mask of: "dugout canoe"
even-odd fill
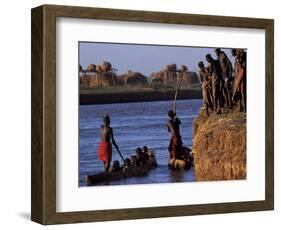
[[[147,176],[149,172],[157,167],[157,163],[155,159],[154,162],[150,162],[147,164],[143,166],[129,166],[125,168],[122,167],[120,170],[111,172],[101,172],[97,174],[90,175],[86,175],[85,178],[86,183],[88,186],[97,184],[105,182],[117,181],[118,180],[123,180],[127,178],[138,177],[142,177]]]
[[[194,159],[192,153],[192,149],[186,146],[183,146],[181,152],[181,154],[178,154],[178,157],[181,159],[173,159],[175,158],[169,159],[168,164],[169,169],[180,170],[188,170],[192,168],[193,166]]]
[[[193,163],[192,161],[188,159],[184,160],[180,159],[170,159],[168,163],[168,165],[169,169],[178,170],[188,170],[192,168],[193,167]]]

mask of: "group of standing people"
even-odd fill
[[[199,73],[202,89],[203,99],[206,112],[208,117],[212,111],[220,115],[222,107],[226,107],[232,109],[235,104],[240,112],[241,111],[246,112],[246,52],[242,49],[232,49],[231,52],[233,57],[235,57],[235,62],[233,66],[226,54],[220,48],[216,48],[215,52],[217,56],[217,59],[215,59],[209,54],[206,55],[206,61],[208,62],[208,66],[205,67],[203,62],[201,61],[197,64],[200,69]]]

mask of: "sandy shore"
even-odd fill
[[[174,90],[135,90],[125,91],[121,92],[121,91],[116,92],[112,91],[106,91],[100,92],[102,91],[88,90],[80,90],[80,105],[95,104],[123,103],[134,102],[154,101],[169,100],[173,100],[175,92]],[[201,91],[197,89],[182,89],[178,95],[178,99],[202,99]]]

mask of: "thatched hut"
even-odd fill
[[[110,62],[103,61],[102,65],[101,63],[101,68],[103,72],[106,72],[111,71],[112,66]]]
[[[124,84],[127,85],[133,85],[131,86],[138,85],[144,85],[148,84],[147,78],[142,74],[138,72],[128,71],[128,72],[124,77],[123,75],[124,80]]]
[[[182,85],[188,87],[195,86],[193,85],[197,85],[201,82],[199,82],[199,78],[196,72],[186,71],[188,72],[183,73],[183,78]]]
[[[87,72],[96,72],[96,65],[94,64],[89,64],[87,67]]]
[[[177,65],[173,63],[171,64],[166,65],[164,70],[167,71],[172,72],[176,72],[177,70]]]

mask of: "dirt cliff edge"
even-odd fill
[[[201,109],[198,116],[195,120],[193,126],[194,126],[193,139],[193,149],[195,162],[195,175],[197,181],[231,180],[240,179],[246,179],[246,113],[241,113],[229,111],[219,115],[213,114],[209,117],[205,115],[205,111]]]

